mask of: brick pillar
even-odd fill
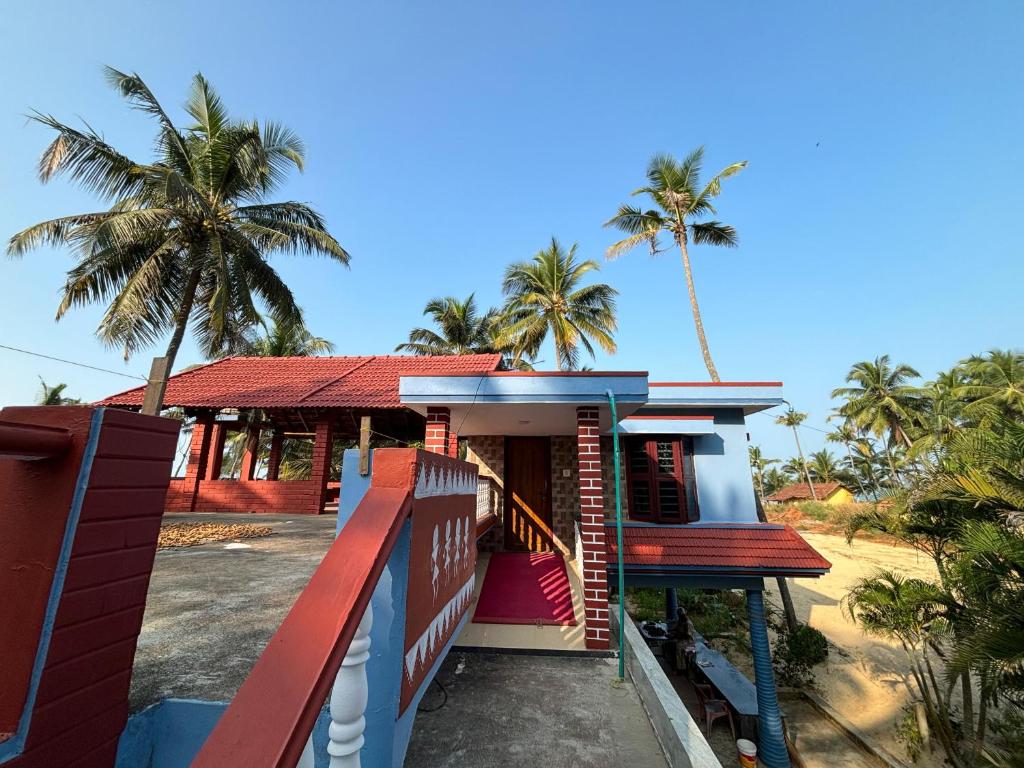
[[[283,447],[284,435],[279,429],[275,428],[271,440],[268,462],[267,479],[276,482],[279,478],[280,465]]]
[[[449,451],[450,427],[450,409],[446,407],[428,407],[425,441],[425,449],[436,453],[445,454]]]
[[[253,426],[247,429],[246,441],[241,464],[239,479],[245,481],[253,481],[258,460],[259,441],[261,432],[260,426]]]
[[[458,435],[453,431],[449,431],[447,451],[447,455],[452,458],[458,459]]]
[[[189,457],[186,469],[185,480],[185,498],[189,499],[187,509],[179,509],[176,503],[173,511],[194,511],[200,482],[206,478],[213,432],[213,418],[209,415],[197,416],[194,423],[191,439]]]
[[[588,649],[609,649],[609,627],[606,558],[604,527],[603,495],[598,410],[594,407],[579,407],[577,411],[577,429],[580,488],[580,527],[583,557],[582,563],[585,611],[585,641]]]
[[[321,420],[316,423],[316,427],[312,458],[312,469],[311,480],[316,481],[320,492],[315,494],[311,501],[315,506],[305,511],[314,514],[321,514],[326,500],[327,484],[329,480],[333,438],[333,424],[328,420]]]
[[[212,424],[212,435],[210,445],[210,451],[206,466],[206,471],[205,476],[201,479],[211,480],[215,480],[219,479],[222,468],[222,464],[225,442],[227,435],[227,429],[224,423],[216,422]]]

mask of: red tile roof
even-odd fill
[[[502,358],[496,354],[481,355],[441,356],[291,357],[232,357],[178,374],[170,378],[164,400],[166,407],[219,408],[402,408],[399,399],[399,377],[404,374],[457,375],[486,373],[497,369]],[[140,387],[110,397],[99,404],[106,405],[141,406],[144,388]]]
[[[653,524],[632,524],[623,526],[624,564],[627,570],[658,572],[659,567],[672,571],[686,570],[712,574],[753,575],[782,575],[786,574],[819,575],[830,569],[831,563],[822,557],[789,526],[760,524],[697,524],[682,526],[668,526]],[[617,550],[614,525],[608,524],[605,535],[609,569],[617,566]]]
[[[796,483],[784,487],[765,498],[766,501],[777,502],[808,500],[813,499],[809,485],[805,483]],[[844,486],[839,482],[814,483],[815,492],[819,500],[824,500],[833,493]]]

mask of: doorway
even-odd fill
[[[505,549],[512,551],[548,552],[554,549],[551,500],[551,460],[550,439],[546,437],[507,437],[505,443],[505,464],[504,535]]]

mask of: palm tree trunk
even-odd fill
[[[894,485],[905,487],[905,485],[896,468],[892,454],[887,440],[883,438],[883,447],[892,475]]]
[[[795,611],[795,606],[792,599],[788,583],[785,578],[780,576],[776,579],[779,592],[783,605],[786,622],[788,629],[791,635],[797,631],[799,624]],[[758,519],[761,523],[767,523],[767,517],[760,497],[756,497],[756,511]]]
[[[162,410],[164,395],[168,378],[173,366],[185,333],[201,277],[201,269],[195,268],[190,274],[181,299],[181,303],[176,313],[174,329],[165,354],[166,362],[161,379],[157,381],[149,381],[148,387],[157,386],[159,394],[155,401],[155,407],[152,412],[155,416]]]
[[[862,482],[860,477],[857,473],[850,444],[848,443],[844,443],[847,450],[850,463],[851,471],[853,471],[858,487],[866,499],[867,496],[867,492]]]
[[[969,744],[973,744],[971,753],[976,754],[980,749],[981,745],[977,742],[974,717],[974,706],[972,680],[969,671],[963,671],[961,675],[963,721],[962,728],[965,739]]]
[[[796,426],[792,427],[798,451],[798,455],[814,502],[818,500],[816,493],[803,453]]]
[[[711,356],[696,296],[691,267],[685,240],[680,239],[679,243],[681,251],[689,298],[693,315],[697,336],[706,367],[713,382],[719,382],[720,378]]]

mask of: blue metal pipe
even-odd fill
[[[792,768],[785,742],[778,702],[764,610],[762,590],[746,590],[752,653],[756,678],[755,682],[759,719],[759,741],[758,758],[769,768]]]

